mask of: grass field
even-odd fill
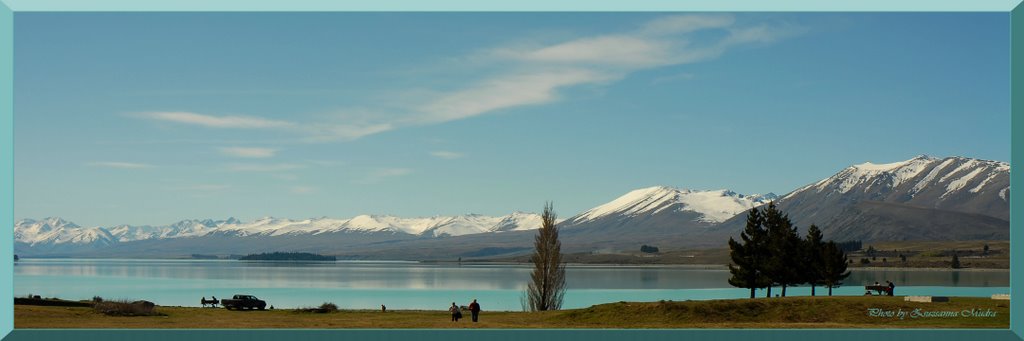
[[[157,307],[156,311],[164,316],[115,317],[103,315],[85,307],[15,305],[14,328],[310,328],[315,329],[338,328],[1009,328],[1009,302],[980,298],[951,298],[949,303],[906,303],[902,297],[847,297],[800,297],[674,302],[623,302],[606,304],[580,309],[532,313],[524,312],[481,312],[480,323],[471,323],[468,314],[459,322],[452,322],[446,311],[398,311],[344,310],[334,313],[310,313],[293,310],[231,311],[221,308]],[[954,312],[959,315],[966,311],[992,311],[995,316],[979,317],[964,316],[946,317],[871,317],[868,310],[894,311]]]

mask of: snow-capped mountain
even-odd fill
[[[922,155],[908,160],[884,164],[864,163],[848,167],[831,176],[800,188],[786,195],[778,201],[779,208],[788,214],[795,224],[803,230],[813,223],[822,228],[825,237],[840,240],[942,240],[1003,239],[1009,236],[1009,163],[960,157],[936,158]],[[722,224],[721,228],[736,231],[742,228],[744,216],[740,215]]]
[[[72,245],[80,247],[101,247],[113,244],[117,240],[106,230],[98,227],[84,228],[55,216],[38,221],[30,219],[19,220],[15,225],[15,242],[25,244],[29,247],[36,247],[42,249],[52,249],[58,245]]]
[[[518,211],[504,217],[494,225],[490,232],[522,231],[538,229],[542,226],[542,218],[539,214],[520,212]],[[556,221],[557,223],[561,221]]]
[[[233,218],[225,220],[185,220],[166,226],[143,226],[121,225],[112,228],[98,227],[85,228],[59,218],[49,218],[38,221],[27,219],[18,222],[15,227],[15,241],[27,246],[67,244],[88,245],[106,245],[138,241],[210,236],[221,237],[253,237],[310,236],[334,234],[374,234],[430,237],[453,236],[501,231],[519,231],[539,228],[540,216],[532,213],[516,212],[510,215],[495,217],[473,214],[454,216],[439,216],[419,218],[405,218],[382,215],[362,215],[347,219],[338,219],[325,217],[299,220],[265,217],[246,223]]]
[[[773,200],[803,232],[811,223],[820,226],[826,239],[875,241],[890,240],[997,240],[1009,238],[1009,167],[1008,163],[959,157],[937,158],[921,156],[904,161],[883,164],[861,163],[840,170],[835,174],[802,187],[780,198],[774,195],[743,195],[727,190],[701,191],[660,186],[638,189],[559,222],[564,249],[579,252],[610,249],[633,250],[644,244],[669,245],[676,248],[699,247],[718,248],[743,228],[745,211]],[[218,254],[278,251],[303,251],[386,259],[437,259],[455,255],[471,257],[529,250],[534,237],[531,231],[541,226],[540,214],[516,212],[505,216],[462,215],[407,218],[385,215],[362,215],[344,219],[323,217],[297,220],[269,217],[243,222],[233,218],[225,220],[186,220],[163,226],[82,227],[59,218],[18,221],[15,227],[15,252],[25,255],[122,257],[128,255],[186,256],[191,253]]]
[[[826,206],[836,206],[846,203],[865,201],[875,201],[904,204],[927,208],[982,214],[1009,221],[1009,175],[1010,167],[1008,163],[960,157],[949,157],[941,159],[923,155],[905,161],[883,164],[865,163],[851,166],[830,177],[787,194],[780,202],[788,207],[798,207],[805,211],[813,209],[818,210]]]
[[[22,242],[31,242],[43,239],[48,235],[56,231],[80,228],[76,224],[69,222],[57,217],[49,217],[41,220],[25,219],[16,222],[14,235],[15,241]]]
[[[227,225],[238,224],[238,220],[234,218],[230,218],[226,220],[215,221],[210,219],[202,220],[183,220],[167,226],[155,226],[145,225],[141,226],[125,225],[119,225],[109,229],[110,234],[114,236],[118,242],[124,242],[148,239],[161,238],[191,237],[204,235],[219,227]]]
[[[760,195],[743,195],[727,190],[698,191],[687,189],[680,189],[663,186],[657,186],[632,191],[610,202],[593,208],[567,220],[568,225],[577,225],[612,216],[636,217],[646,215],[655,215],[662,212],[691,212],[698,215],[697,221],[707,223],[719,223],[753,207],[760,206],[778,197],[774,194]]]
[[[633,244],[640,245],[668,239],[692,239],[717,225],[721,222],[753,207],[761,205],[775,198],[775,194],[761,195],[743,195],[727,190],[717,190],[703,191],[658,186],[634,190],[605,204],[600,205],[568,219],[560,225],[567,244],[587,244],[596,245]]]

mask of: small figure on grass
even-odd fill
[[[455,303],[456,302],[452,302],[452,304],[450,308],[449,309],[450,314],[451,312],[451,317],[453,322],[459,322],[457,321],[463,317],[459,308]]]
[[[469,305],[469,309],[471,312],[472,321],[474,322],[478,322],[478,317],[480,310],[481,312],[480,306],[477,302],[475,298],[472,303]]]

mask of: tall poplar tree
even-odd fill
[[[556,215],[550,202],[545,204],[544,210],[542,214],[542,224],[535,239],[535,251],[531,259],[534,265],[531,280],[528,285],[526,296],[530,311],[536,311],[557,310],[561,308],[566,287],[565,278],[565,265],[562,261],[562,255],[560,251],[561,244],[558,238],[559,234],[556,225]]]

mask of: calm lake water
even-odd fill
[[[109,299],[143,299],[170,306],[198,306],[200,297],[230,298],[233,294],[252,294],[279,308],[310,307],[325,302],[333,302],[346,309],[379,309],[383,303],[390,309],[416,309],[445,310],[453,301],[465,306],[476,297],[485,310],[522,310],[520,299],[532,268],[523,265],[469,264],[428,264],[408,262],[254,262],[231,260],[135,260],[113,259],[23,259],[14,266],[14,295],[21,296],[30,294],[76,300],[99,296]],[[567,271],[567,290],[563,308],[575,308],[620,301],[693,300],[748,297],[750,291],[731,287],[727,284],[728,270],[680,266],[570,266]],[[1009,293],[1009,271],[882,270],[853,271],[843,287],[833,289],[833,295],[862,295],[864,285],[889,280],[895,282],[897,295],[989,296],[998,293]],[[809,287],[787,289],[788,295],[810,295]],[[819,287],[818,294],[828,291]]]

